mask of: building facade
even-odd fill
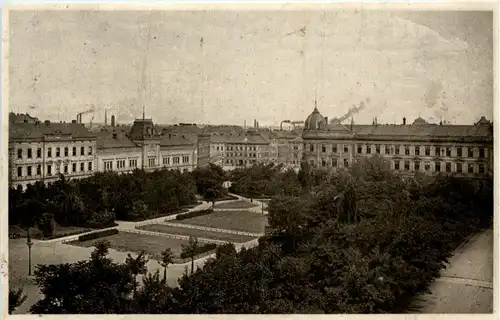
[[[314,166],[335,169],[348,167],[358,158],[374,155],[379,155],[388,160],[393,170],[402,175],[412,175],[419,172],[431,175],[446,174],[460,177],[477,178],[492,176],[493,172],[493,130],[492,123],[483,118],[473,125],[444,125],[430,124],[420,118],[416,119],[412,124],[406,124],[405,118],[402,125],[353,125],[348,126],[338,123],[328,124],[326,120],[315,107],[313,112],[306,120],[302,135],[303,143],[303,160]]]
[[[28,184],[32,184],[37,181],[42,181],[48,183],[57,180],[60,173],[69,178],[82,178],[90,176],[96,171],[96,135],[90,132],[81,124],[75,123],[51,123],[50,121],[38,122],[9,123],[9,185],[13,187],[21,186],[24,190]]]

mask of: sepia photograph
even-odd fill
[[[4,182],[2,246],[8,257],[4,278],[8,283],[8,315],[164,314],[490,314],[494,313],[494,170],[495,75],[496,7],[428,9],[366,5],[255,5],[116,6],[94,5],[21,6],[3,9],[3,92]]]

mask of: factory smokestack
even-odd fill
[[[105,125],[107,125],[107,110],[105,110]]]
[[[115,125],[115,115],[112,115],[111,118],[111,126],[114,127]]]

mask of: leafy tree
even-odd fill
[[[9,314],[11,314],[26,301],[27,297],[27,296],[24,292],[23,288],[18,288],[20,289],[9,289],[8,308]]]
[[[50,237],[54,235],[55,229],[55,224],[54,215],[49,213],[46,213],[41,216],[37,222],[37,225],[39,229],[43,232],[44,237]]]
[[[167,248],[161,252],[161,256],[162,256],[160,263],[161,265],[164,269],[164,280],[166,284],[167,276],[167,267],[171,264],[173,263],[174,256],[172,252],[171,248]]]
[[[185,245],[182,245],[182,253],[183,253],[188,256],[191,260],[191,274],[195,273],[194,272],[194,259],[198,252],[200,245],[197,237],[190,237],[189,239],[189,243]]]
[[[125,263],[127,266],[130,272],[134,277],[134,295],[135,295],[137,287],[137,282],[135,281],[136,277],[140,274],[146,274],[147,270],[147,266],[148,259],[146,254],[143,250],[135,258],[130,254],[129,253],[127,257]]]
[[[212,208],[214,207],[215,199],[217,198],[217,194],[215,190],[210,188],[211,189],[207,189],[205,194],[204,196],[205,200],[210,201],[212,204]]]

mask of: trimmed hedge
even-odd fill
[[[176,216],[176,220],[182,220],[205,215],[213,213],[213,209],[206,209],[204,210],[194,211],[183,214],[180,214]]]
[[[78,240],[81,242],[95,239],[112,235],[117,234],[119,233],[118,229],[111,229],[107,230],[99,231],[92,233],[86,234],[79,237]]]
[[[195,256],[216,249],[217,245],[213,243],[207,243],[209,244],[205,244],[197,248]],[[180,255],[180,256],[181,259],[185,259],[190,258],[189,255],[184,252],[183,251]]]

